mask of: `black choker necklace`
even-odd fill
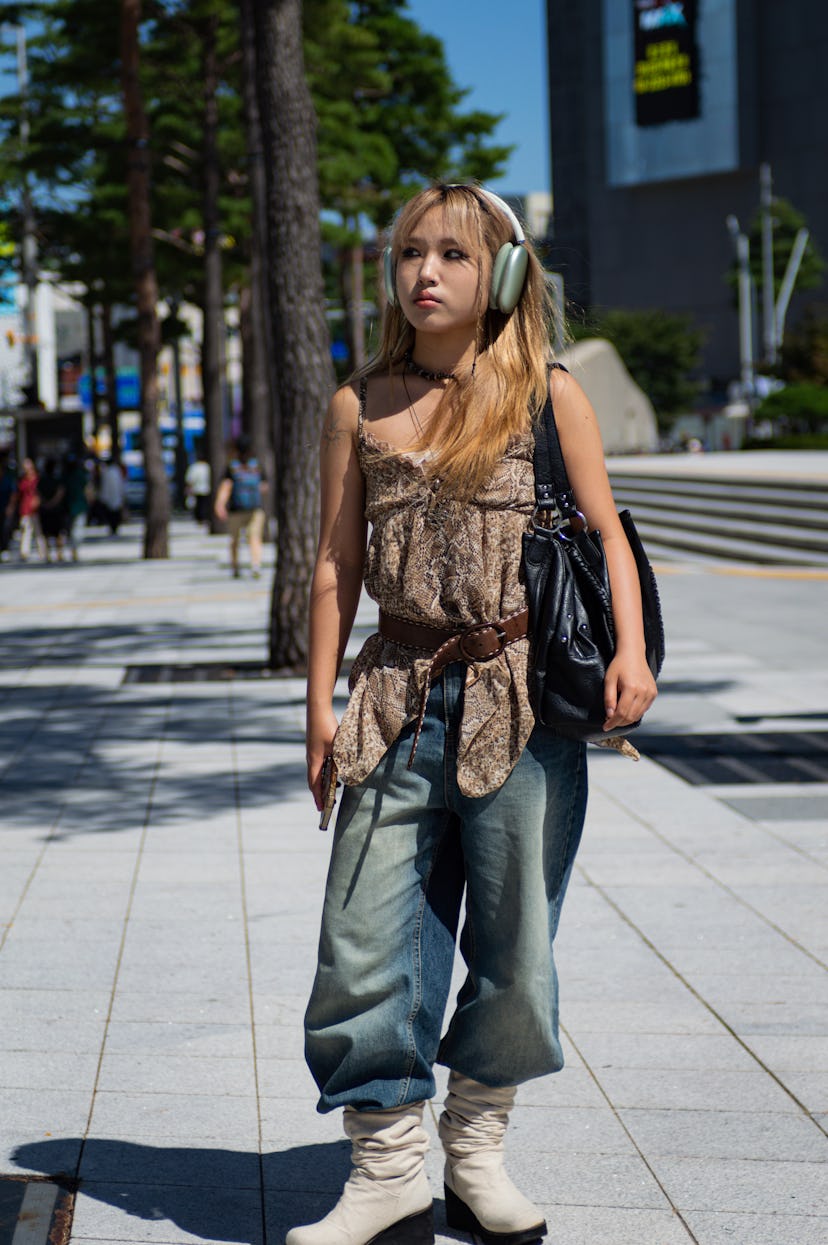
[[[404,364],[406,369],[426,380],[433,381],[453,380],[455,377],[455,372],[434,371],[430,371],[420,366],[413,360],[411,350],[407,350],[404,356]]]

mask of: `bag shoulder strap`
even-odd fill
[[[551,396],[548,392],[540,420],[536,423],[534,461],[536,506],[540,510],[557,510],[562,518],[578,515],[575,499],[568,477],[559,439]],[[551,363],[550,370],[557,368],[568,371],[561,363]]]

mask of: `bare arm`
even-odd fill
[[[607,671],[604,687],[606,718],[604,729],[609,730],[638,720],[653,702],[657,693],[654,679],[646,662],[640,590],[637,569],[617,513],[604,462],[603,449],[595,412],[579,384],[569,375],[557,369],[552,371],[551,390],[560,440],[569,478],[580,510],[584,513],[590,528],[599,528],[604,544],[611,586],[616,638],[616,654]]]
[[[231,479],[225,478],[221,482],[216,493],[214,504],[214,511],[218,519],[224,522],[227,518],[228,512],[227,508],[233,488],[233,483]]]
[[[307,750],[308,782],[318,808],[322,807],[321,768],[325,756],[330,754],[337,725],[332,704],[334,690],[361,593],[367,526],[364,516],[364,482],[357,455],[358,400],[352,389],[345,387],[334,395],[323,425],[320,448],[321,492],[320,536],[310,595],[309,656],[307,699]]]

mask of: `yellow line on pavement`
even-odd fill
[[[767,579],[828,581],[828,569],[731,565],[691,564],[663,563],[653,562],[653,568],[659,576],[688,574],[709,573],[721,576]]]

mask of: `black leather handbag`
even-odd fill
[[[603,693],[604,676],[616,650],[610,583],[602,539],[599,530],[589,531],[571,490],[559,441],[551,398],[547,398],[542,419],[537,425],[534,462],[536,509],[533,525],[523,536],[523,562],[529,609],[529,629],[532,658],[529,671],[529,692],[537,720],[564,735],[591,742],[628,734],[639,722],[606,732],[601,729],[606,717]],[[640,581],[647,663],[656,678],[664,660],[665,642],[660,602],[655,577],[628,509],[618,515],[635,559]]]

